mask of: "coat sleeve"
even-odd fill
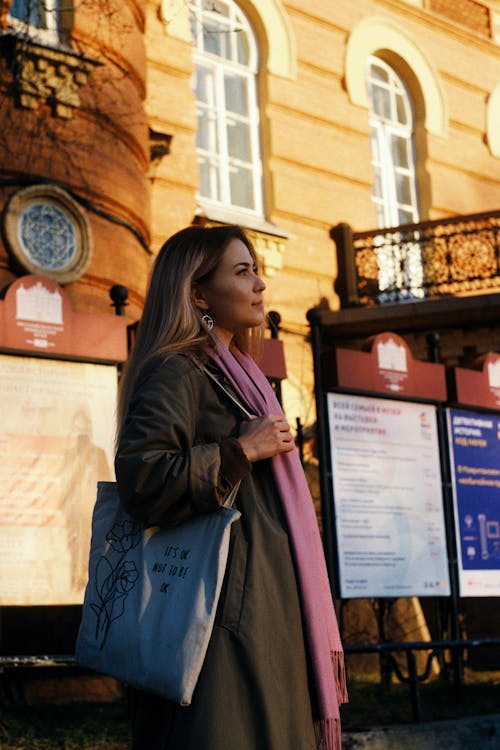
[[[153,525],[175,525],[195,515],[215,511],[220,507],[229,488],[250,471],[251,467],[236,439],[229,437],[221,442],[197,444],[196,427],[199,406],[195,395],[198,391],[193,382],[198,372],[188,358],[176,356],[166,360],[162,360],[149,367],[136,386],[120,438],[115,461],[115,471],[121,501],[128,512],[135,518]]]

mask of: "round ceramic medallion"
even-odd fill
[[[55,186],[35,185],[17,192],[11,197],[5,208],[3,226],[7,248],[23,268],[31,273],[44,275],[61,283],[73,281],[83,275],[90,262],[92,254],[91,236],[87,220],[81,208],[71,196],[63,190]]]

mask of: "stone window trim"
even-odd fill
[[[261,264],[264,277],[271,278],[283,268],[285,256],[287,241],[292,238],[290,234],[268,221],[262,220],[249,221],[247,217],[228,211],[219,211],[209,210],[205,212],[200,208],[192,221],[195,224],[208,227],[212,226],[233,224],[241,227],[254,245],[256,252]]]
[[[78,204],[66,191],[55,185],[39,184],[27,187],[17,191],[9,198],[2,215],[2,232],[6,247],[14,263],[29,273],[48,277],[62,284],[73,282],[82,276],[90,265],[93,254],[92,232],[87,217]],[[27,217],[31,209],[44,208],[58,220],[60,229],[47,227],[47,236],[43,238],[43,231],[39,232],[40,242],[31,247],[23,238],[23,218]],[[40,260],[46,252],[49,256],[59,238],[59,261],[55,263],[46,263]],[[53,235],[60,231],[59,237]]]
[[[163,161],[164,157],[170,154],[173,135],[149,127],[149,144],[150,162],[147,175],[149,180],[154,182],[158,168]]]
[[[490,152],[493,157],[500,158],[500,129],[498,125],[500,121],[500,83],[498,83],[488,96],[486,111],[486,131],[487,141]]]
[[[291,80],[297,80],[297,52],[295,35],[291,21],[282,0],[247,0],[241,6],[243,11],[251,11],[251,15],[258,17],[268,44],[259,43],[259,48],[268,50],[266,59],[262,61],[263,68],[267,73]],[[166,32],[171,36],[186,42],[193,43],[189,14],[188,3],[184,0],[161,0],[160,9],[160,16],[165,26]]]
[[[411,38],[404,27],[391,18],[378,16],[367,16],[357,23],[350,34],[346,48],[345,63],[345,82],[350,101],[355,105],[369,109],[365,66],[367,57],[377,54],[378,50],[389,50],[406,62],[413,72],[419,84],[425,106],[425,128],[428,133],[443,138],[447,138],[449,122],[448,105],[439,75],[425,53]]]

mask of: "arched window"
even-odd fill
[[[419,220],[415,170],[415,161],[413,139],[413,117],[411,100],[403,82],[391,67],[379,58],[371,56],[368,60],[368,72],[367,79],[370,107],[371,151],[374,174],[373,197],[377,212],[377,223],[380,228],[415,222]]]
[[[191,0],[190,7],[194,45],[195,76],[194,80],[197,102],[198,127],[197,136],[197,150],[200,174],[199,198],[203,204],[263,215],[262,187],[262,173],[259,137],[259,113],[257,100],[256,77],[258,66],[257,47],[252,29],[244,14],[232,0]]]
[[[56,43],[59,37],[59,28],[60,0],[12,0],[9,13],[12,24],[22,29],[26,29],[31,35],[40,37],[40,41]]]
[[[391,67],[377,57],[369,57],[367,82],[370,107],[370,141],[374,179],[372,196],[377,212],[377,224],[379,228],[394,227],[419,221],[415,171],[415,157],[413,139],[413,115],[410,97],[404,83]],[[389,235],[381,233],[375,240],[378,269],[379,303],[390,302],[424,296],[421,250],[417,231],[404,232],[396,231]]]

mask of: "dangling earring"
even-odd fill
[[[202,316],[202,322],[209,332],[213,329],[214,325],[214,321],[211,316],[207,313]]]

